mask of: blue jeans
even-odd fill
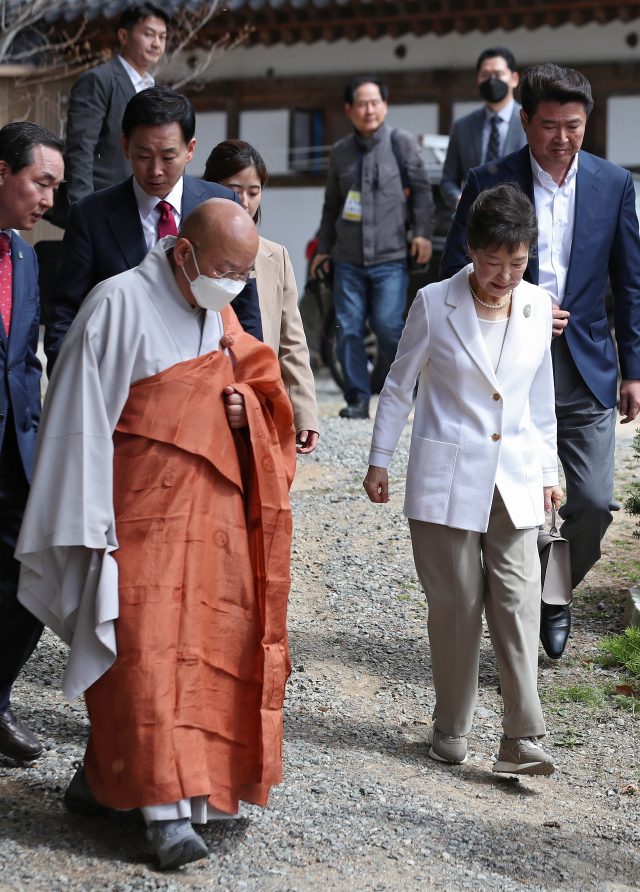
[[[345,379],[345,396],[348,404],[360,398],[368,401],[371,395],[370,382],[364,341],[367,317],[378,340],[379,348],[390,364],[394,360],[398,343],[404,326],[403,316],[406,304],[409,276],[407,260],[398,260],[366,267],[338,260],[333,262],[334,272],[334,304],[338,327],[337,338],[337,354]]]

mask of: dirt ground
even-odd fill
[[[558,764],[553,778],[512,779],[490,773],[500,733],[501,706],[496,665],[488,638],[483,641],[476,720],[469,738],[470,758],[464,767],[443,766],[428,759],[425,741],[434,697],[429,661],[424,595],[415,577],[407,526],[402,514],[402,486],[410,429],[405,430],[392,471],[393,500],[386,508],[368,503],[361,488],[372,422],[342,422],[334,416],[342,401],[333,383],[321,377],[322,441],[316,455],[301,462],[291,496],[294,509],[293,579],[289,616],[293,668],[285,705],[284,783],[273,791],[267,808],[243,807],[241,820],[210,825],[202,833],[212,853],[208,861],[164,875],[156,869],[142,830],[102,820],[87,821],[64,811],[62,794],[85,747],[88,725],[82,701],[67,705],[58,688],[66,649],[48,634],[15,688],[14,707],[48,744],[45,756],[28,767],[0,757],[0,891],[132,892],[137,889],[308,892],[319,890],[514,890],[640,890],[640,783],[639,722],[633,698],[616,698],[615,686],[628,680],[617,670],[600,666],[597,644],[609,631],[622,629],[627,588],[640,582],[640,544],[632,536],[634,522],[620,510],[604,541],[602,560],[577,591],[574,603],[574,629],[564,660],[554,664],[540,651],[539,685],[549,729],[545,745]],[[629,481],[640,474],[630,456],[630,431],[619,431],[616,492],[621,498]]]

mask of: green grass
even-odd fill
[[[566,688],[557,688],[553,689],[546,694],[545,699],[556,702],[577,703],[596,708],[603,706],[603,693],[599,688],[592,685],[584,684],[576,684]]]
[[[630,627],[620,634],[608,634],[597,646],[601,654],[599,661],[606,665],[621,665],[633,676],[640,677],[640,628]]]

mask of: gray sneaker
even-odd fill
[[[555,766],[550,756],[543,751],[535,737],[517,738],[509,738],[502,736],[500,743],[500,748],[498,758],[492,769],[493,772],[535,776],[540,775],[549,776],[555,772]]]
[[[159,860],[161,870],[172,869],[188,863],[208,857],[209,852],[203,840],[194,830],[188,818],[175,820],[155,821],[148,824],[146,834]]]
[[[466,737],[454,737],[446,735],[436,728],[435,722],[428,736],[428,741],[430,748],[428,754],[430,758],[434,760],[451,764],[464,764],[467,760],[467,741]]]

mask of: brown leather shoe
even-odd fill
[[[35,736],[20,720],[16,718],[12,711],[8,708],[5,713],[0,715],[0,753],[17,760],[32,760],[40,756],[43,751],[43,746]]]

